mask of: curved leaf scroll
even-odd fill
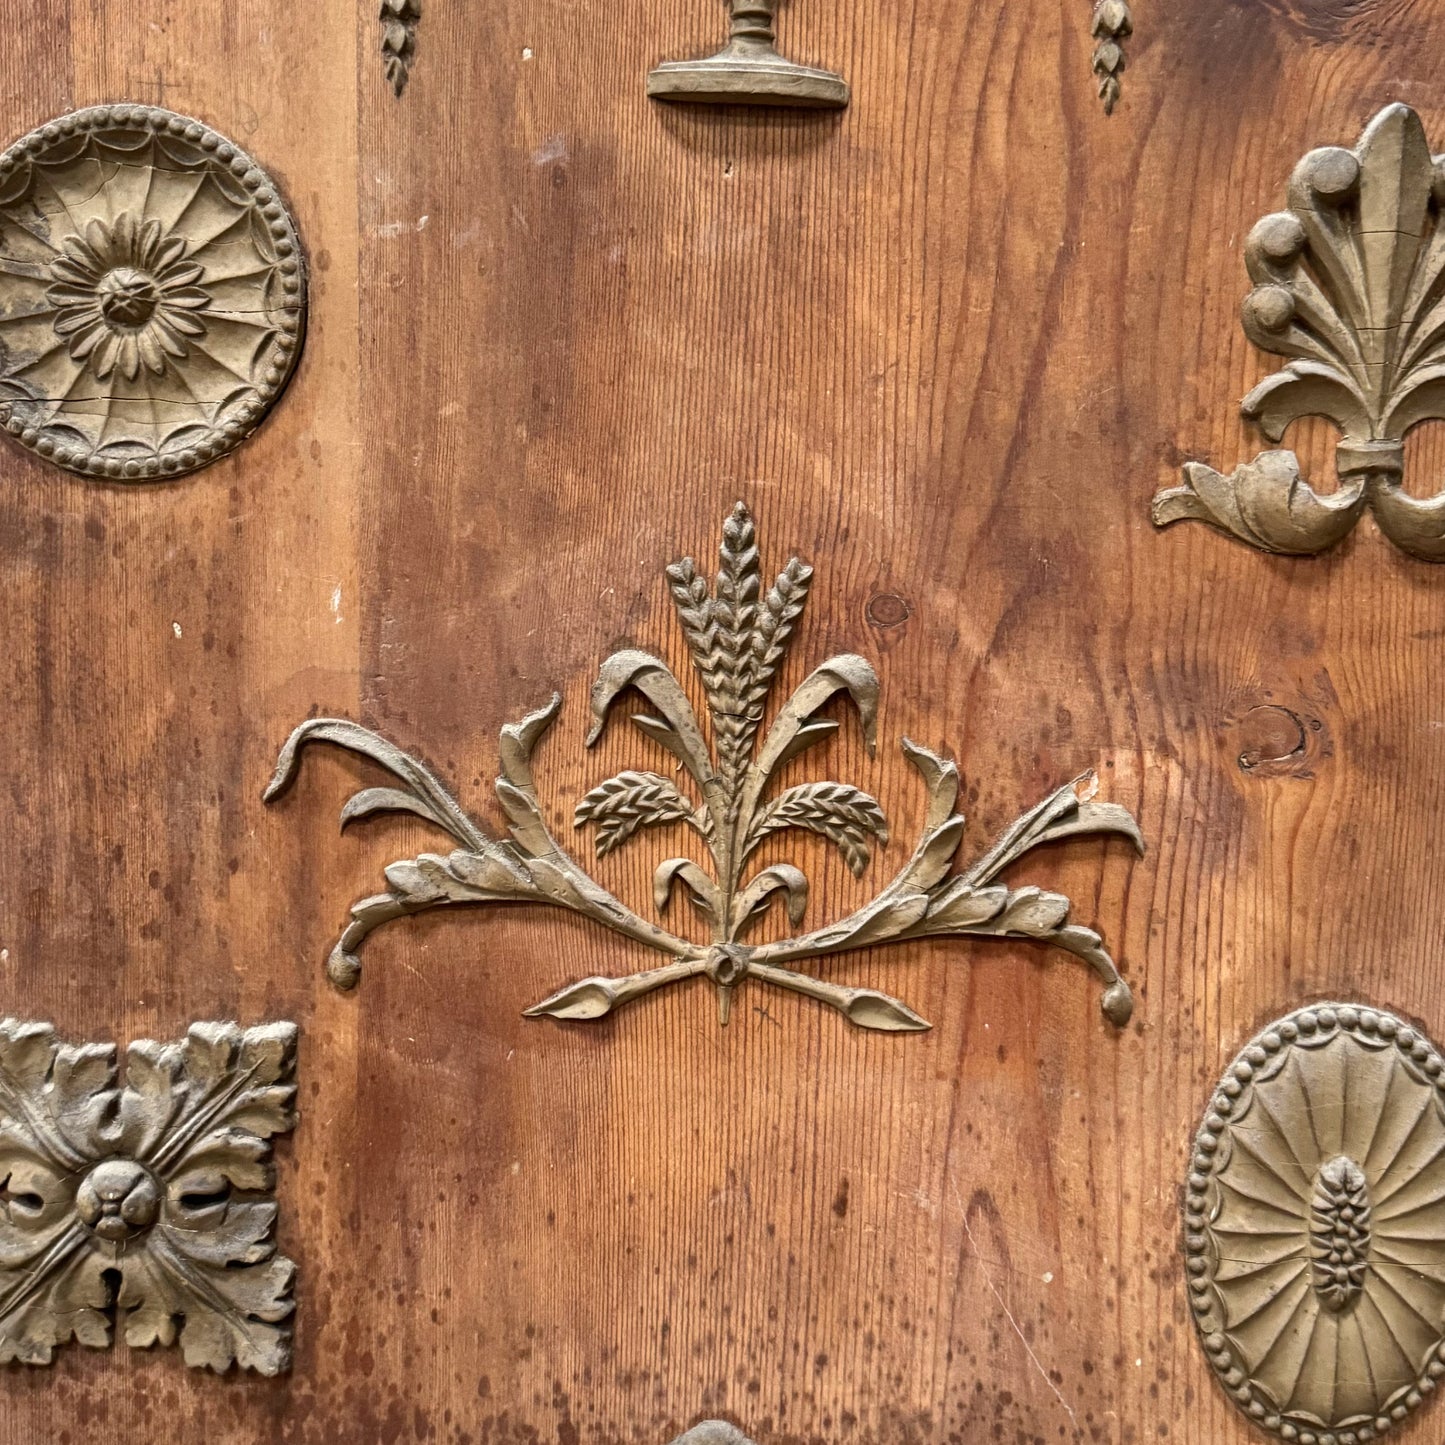
[[[751,872],[749,860],[766,837],[789,830],[811,831],[836,845],[853,874],[861,876],[890,833],[877,800],[851,784],[816,780],[774,790],[780,768],[838,730],[840,722],[818,714],[840,700],[856,713],[869,754],[873,752],[880,684],[870,663],[850,653],[831,657],[807,676],[764,727],[769,697],[808,595],[813,571],[794,557],[765,591],[752,516],[740,503],[725,522],[718,577],[711,588],[690,558],[667,568],[668,584],[707,705],[711,750],[683,683],[659,657],[632,649],[606,659],[592,691],[590,745],[598,740],[618,699],[636,692],[653,711],[631,714],[632,723],[679,764],[671,778],[649,771],[624,770],[594,787],[574,807],[575,826],[593,828],[599,857],[653,828],[686,824],[702,837],[712,868],[685,857],[667,859],[654,874],[654,902],[660,915],[687,902],[711,929],[709,944],[692,943],[642,918],[596,883],[552,836],[539,806],[531,765],[532,752],[557,715],[560,699],[502,731],[497,796],[511,837],[496,839],[470,817],[426,767],[369,729],[338,719],[311,720],[298,727],[282,750],[266,799],[270,802],[291,784],[305,745],[321,741],[356,753],[389,772],[397,786],[363,788],[343,807],[342,825],[384,811],[413,812],[450,835],[459,848],[395,863],[385,870],[388,891],[359,901],[327,965],[334,982],[349,988],[359,979],[359,946],[375,927],[416,911],[451,904],[530,902],[566,908],[669,958],[657,968],[621,978],[591,977],[566,986],[526,1012],[572,1022],[601,1018],[644,993],[705,973],[718,990],[720,1020],[726,1023],[735,991],[746,979],[800,993],[832,1007],[861,1028],[911,1032],[929,1025],[904,1003],[878,991],[840,987],[799,970],[799,964],[858,948],[941,935],[1021,939],[1061,948],[1088,964],[1104,983],[1103,1012],[1116,1026],[1128,1022],[1131,993],[1096,931],[1071,922],[1068,898],[1030,886],[1011,888],[996,879],[1038,846],[1081,834],[1119,835],[1142,851],[1139,829],[1125,808],[1093,802],[1093,776],[1062,787],[1024,814],[971,867],[952,871],[964,831],[957,766],[905,738],[902,749],[924,782],[929,797],[923,831],[906,866],[866,906],[833,924],[753,946],[739,940],[778,903],[792,930],[801,927],[809,897],[808,879],[793,863],[776,863]]]

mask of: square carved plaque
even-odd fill
[[[180,1042],[133,1041],[119,1069],[115,1044],[63,1044],[48,1024],[0,1020],[0,1361],[49,1364],[55,1347],[72,1339],[93,1347],[109,1346],[114,1323],[133,1348],[180,1342],[186,1364],[224,1371],[233,1364],[270,1375],[290,1366],[293,1263],[276,1252],[271,1138],[293,1128],[295,1024],[278,1022],[247,1029],[228,1023],[196,1023]]]

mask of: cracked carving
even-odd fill
[[[79,111],[42,126],[0,155],[0,426],[28,449],[70,471],[120,482],[174,477],[194,470],[233,450],[259,425],[293,373],[306,320],[304,273],[294,224],[272,181],[244,152],[198,121],[148,106],[114,105]]]
[[[905,738],[901,747],[928,794],[927,820],[909,861],[869,904],[841,920],[773,942],[749,946],[743,936],[776,903],[796,929],[808,905],[808,880],[797,866],[780,862],[751,873],[749,861],[766,836],[787,830],[808,830],[834,843],[857,875],[889,834],[877,800],[848,783],[809,782],[774,791],[777,770],[838,731],[839,722],[818,716],[835,699],[851,705],[872,754],[880,683],[870,663],[853,653],[830,657],[805,678],[764,728],[767,705],[809,594],[813,570],[794,557],[765,589],[752,517],[740,503],[724,524],[719,571],[712,588],[688,558],[667,568],[668,587],[707,701],[711,749],[683,683],[660,657],[634,649],[604,660],[592,692],[590,745],[600,737],[618,700],[631,692],[651,707],[629,717],[634,727],[672,759],[691,792],[656,772],[626,770],[598,785],[576,804],[575,823],[593,829],[600,856],[649,828],[684,825],[701,837],[713,862],[710,872],[688,857],[667,858],[654,872],[654,903],[663,914],[680,890],[710,924],[711,943],[693,943],[641,917],[597,884],[554,838],[543,818],[532,772],[532,753],[557,716],[561,698],[502,730],[497,798],[510,824],[510,839],[496,839],[458,804],[429,770],[385,738],[348,720],[316,719],[300,724],[283,748],[265,798],[275,799],[295,778],[303,749],[313,741],[342,747],[380,764],[400,785],[362,789],[343,808],[342,825],[386,811],[414,812],[460,845],[448,855],[428,853],[386,868],[387,892],[358,901],[327,966],[334,983],[351,988],[360,975],[359,947],[375,927],[421,910],[457,904],[529,902],[567,909],[670,959],[664,966],[626,977],[591,977],[566,986],[527,1011],[561,1020],[594,1020],[659,987],[706,975],[717,988],[720,1021],[726,1024],[734,993],[745,981],[791,990],[834,1008],[859,1027],[892,1031],[921,1030],[929,1025],[902,1001],[874,990],[839,987],[796,967],[853,949],[939,936],[1025,939],[1068,951],[1092,968],[1104,984],[1103,1013],[1119,1027],[1131,1016],[1132,994],[1096,932],[1070,921],[1070,900],[1059,894],[997,881],[1006,869],[1044,843],[1085,834],[1117,834],[1143,850],[1135,819],[1120,805],[1095,802],[1092,776],[1062,786],[1026,812],[967,869],[951,872],[964,833],[957,766]]]

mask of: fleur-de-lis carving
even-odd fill
[[[1420,119],[1411,108],[1395,103],[1376,115],[1353,150],[1332,146],[1313,150],[1298,164],[1290,181],[1287,210],[1263,218],[1250,233],[1245,258],[1254,287],[1242,304],[1245,334],[1261,349],[1293,359],[1247,394],[1241,410],[1270,441],[1280,441],[1291,423],[1306,416],[1326,416],[1343,432],[1336,451],[1339,491],[1319,494],[1303,478],[1293,451],[1266,451],[1226,476],[1199,462],[1184,466],[1184,485],[1156,495],[1152,512],[1157,526],[1185,519],[1203,520],[1265,551],[1302,554],[1319,552],[1341,541],[1368,507],[1386,535],[1407,553],[1428,561],[1445,561],[1445,491],[1427,499],[1411,496],[1402,488],[1404,437],[1420,421],[1445,417],[1445,229],[1441,223],[1445,160],[1432,157]]]
[[[1137,825],[1124,807],[1093,802],[1093,777],[1065,785],[1019,818],[981,858],[962,873],[950,871],[964,831],[956,766],[904,738],[902,749],[925,783],[930,798],[923,834],[903,870],[864,907],[835,923],[768,943],[747,946],[744,934],[779,901],[794,929],[801,925],[808,901],[808,880],[797,866],[779,862],[749,874],[749,861],[765,838],[787,829],[808,830],[833,842],[857,875],[889,834],[877,800],[850,784],[813,781],[773,791],[778,769],[836,733],[840,723],[819,714],[839,697],[851,704],[872,755],[880,684],[870,663],[853,653],[829,657],[801,682],[765,728],[767,702],[807,600],[813,570],[793,557],[765,591],[752,516],[740,502],[725,523],[716,582],[710,587],[689,558],[667,568],[667,584],[707,701],[712,750],[682,682],[661,658],[639,650],[622,650],[604,661],[592,690],[590,746],[598,740],[619,697],[635,693],[651,707],[629,718],[636,728],[673,758],[697,792],[691,799],[660,773],[627,770],[594,787],[575,807],[575,825],[595,827],[597,853],[603,856],[645,828],[686,823],[706,841],[713,871],[686,857],[667,858],[654,872],[654,903],[663,914],[680,887],[709,922],[710,943],[693,943],[643,919],[590,878],[553,837],[542,816],[531,768],[532,752],[557,715],[561,698],[502,731],[497,797],[510,822],[510,840],[495,840],[466,814],[426,768],[384,738],[347,720],[317,719],[299,725],[282,750],[266,799],[275,798],[294,779],[303,745],[323,741],[366,756],[390,771],[404,787],[363,789],[346,804],[342,824],[386,810],[415,812],[448,833],[461,845],[447,857],[429,853],[386,869],[388,892],[357,902],[327,968],[343,988],[357,983],[360,944],[378,925],[417,911],[447,904],[528,901],[566,908],[673,960],[628,978],[592,977],[567,986],[526,1012],[568,1020],[595,1019],[658,987],[706,974],[718,989],[720,1021],[726,1024],[735,989],[747,979],[795,991],[831,1006],[861,1027],[903,1032],[929,1027],[907,1004],[875,990],[839,987],[797,970],[796,964],[867,946],[933,936],[965,935],[1027,939],[1068,950],[1093,968],[1105,984],[1103,1011],[1118,1026],[1129,1020],[1133,997],[1095,931],[1069,922],[1069,899],[1031,886],[1012,888],[996,881],[1008,866],[1045,842],[1088,833],[1117,833],[1143,848]]]

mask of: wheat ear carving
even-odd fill
[[[352,722],[327,718],[304,722],[288,738],[265,796],[269,802],[291,785],[305,744],[322,741],[368,757],[401,785],[365,788],[344,805],[341,826],[384,811],[411,811],[450,835],[458,847],[447,855],[427,853],[386,868],[387,892],[358,901],[327,965],[332,981],[348,989],[359,980],[361,943],[379,925],[424,909],[455,904],[530,902],[567,909],[670,959],[659,967],[624,977],[593,977],[569,984],[525,1012],[562,1020],[592,1020],[665,985],[706,974],[717,988],[720,1022],[727,1024],[734,992],[746,979],[807,995],[867,1029],[910,1032],[930,1025],[902,1001],[874,990],[840,987],[800,970],[799,965],[856,949],[941,935],[1024,939],[1066,950],[1088,964],[1104,982],[1103,1014],[1122,1027],[1133,1012],[1131,992],[1095,931],[1069,921],[1070,901],[1063,895],[997,881],[1009,866],[1042,844],[1084,834],[1118,834],[1143,851],[1138,825],[1123,806],[1095,802],[1092,774],[1064,785],[1025,813],[969,868],[952,871],[964,829],[957,766],[905,738],[901,746],[929,794],[925,827],[906,865],[864,908],[815,930],[752,946],[741,940],[777,902],[797,929],[807,908],[808,880],[799,868],[783,862],[753,871],[750,860],[765,837],[789,829],[808,830],[834,843],[857,875],[889,835],[877,800],[852,785],[828,781],[772,789],[778,769],[838,731],[839,723],[818,714],[837,698],[852,704],[870,756],[874,750],[879,683],[871,664],[852,653],[832,656],[807,675],[764,728],[770,692],[806,603],[813,571],[794,557],[764,592],[753,518],[740,502],[725,522],[716,582],[710,587],[689,558],[667,568],[667,582],[706,699],[711,749],[683,684],[660,657],[631,649],[604,660],[592,690],[590,746],[598,740],[620,696],[638,694],[651,710],[630,715],[632,724],[674,760],[678,784],[655,772],[623,771],[592,789],[575,806],[575,825],[594,827],[599,857],[651,827],[684,824],[700,834],[713,861],[711,871],[683,856],[663,860],[654,873],[654,903],[661,916],[680,889],[708,922],[711,940],[695,944],[641,917],[595,882],[552,835],[541,813],[531,766],[534,749],[558,715],[560,698],[501,731],[497,799],[509,823],[509,837],[494,838],[467,815],[428,769],[381,736]]]

